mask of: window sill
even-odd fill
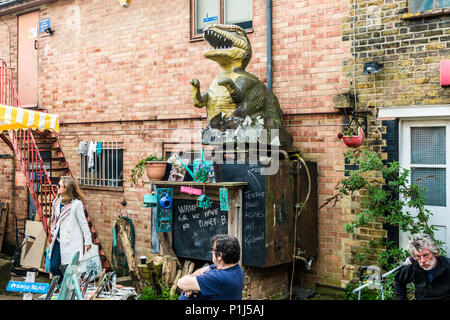
[[[124,192],[124,187],[115,187],[99,186],[95,186],[81,185],[79,187],[82,189],[92,190],[103,191],[122,192]]]
[[[204,40],[203,35],[204,34],[198,34],[193,36],[191,35],[190,43],[191,42],[195,42],[202,41]],[[246,29],[246,33],[249,34],[254,32],[254,29],[252,28],[248,29]]]
[[[450,8],[443,8],[441,9],[436,9],[424,11],[425,12],[409,13],[403,14],[401,18],[403,20],[412,20],[426,18],[439,16],[450,15]]]

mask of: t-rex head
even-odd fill
[[[203,34],[205,39],[214,49],[206,49],[203,55],[207,58],[215,61],[223,67],[227,66],[231,66],[234,68],[238,67],[245,69],[251,58],[252,52],[250,42],[244,29],[236,25],[231,25],[211,24],[205,28]]]

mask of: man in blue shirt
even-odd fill
[[[183,276],[177,283],[178,287],[183,291],[178,300],[242,300],[242,293],[244,278],[243,270],[239,264],[240,252],[240,247],[238,239],[233,236],[223,234],[212,237],[211,244],[212,258],[213,264],[199,269],[190,275]]]

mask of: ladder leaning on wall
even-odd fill
[[[24,174],[28,191],[36,209],[36,216],[32,218],[36,221],[41,221],[49,242],[51,238],[49,226],[52,202],[56,195],[55,190],[61,176],[73,176],[68,163],[65,157],[56,133],[49,130],[42,131],[29,129],[19,130],[9,130],[7,136],[2,132],[0,132],[0,138],[13,150],[20,165],[20,169]],[[12,77],[11,73],[4,60],[0,59],[0,104],[22,108]],[[111,269],[109,262],[103,249],[94,226],[86,208],[84,207],[86,216],[92,235],[92,239],[93,243],[99,246],[99,253],[102,263],[104,269],[109,270]]]

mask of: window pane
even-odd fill
[[[437,206],[446,206],[446,170],[437,168],[413,168],[411,172],[411,182],[415,183],[424,188],[426,188],[425,194],[426,198],[426,205]]]
[[[225,0],[224,5],[224,19],[226,24],[235,24],[245,29],[252,28],[252,0],[246,0],[244,1],[240,0]]]
[[[219,0],[195,0],[195,13],[196,18],[195,25],[195,33],[198,34],[202,33],[204,28],[208,25],[214,23],[219,23]]]
[[[436,2],[436,6],[437,8],[441,8],[450,7],[450,0],[437,0]]]
[[[421,12],[435,8],[434,7],[434,0],[411,0],[410,3],[410,12]]]
[[[446,127],[413,127],[411,130],[411,164],[446,164]]]

